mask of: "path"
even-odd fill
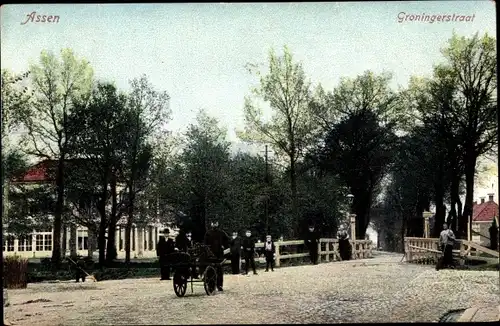
[[[202,287],[196,286],[192,295],[189,288],[185,298],[176,298],[171,282],[161,282],[156,278],[80,283],[52,283],[30,284],[25,290],[9,290],[9,299],[11,306],[6,308],[7,318],[16,325],[36,325],[161,324],[318,323],[355,322],[437,322],[448,310],[463,309],[479,305],[499,305],[498,271],[468,271],[446,270],[436,272],[432,266],[428,266],[399,263],[402,255],[378,254],[376,258],[344,262],[323,263],[319,265],[282,268],[268,274],[261,270],[258,276],[225,275],[225,291],[214,296],[207,296]],[[25,303],[31,300],[41,300],[46,302]]]

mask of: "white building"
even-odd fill
[[[51,228],[44,230],[35,230],[27,236],[19,239],[12,235],[4,234],[3,240],[3,256],[9,256],[15,255],[27,258],[42,258],[51,257],[53,248],[53,233]],[[167,227],[170,231],[170,234],[175,236],[179,230],[171,223],[163,224],[157,220],[144,227],[133,224],[130,238],[131,248],[131,258],[151,258],[156,257],[156,246],[160,236]],[[83,256],[93,256],[98,253],[97,242],[97,236],[93,234],[85,226],[79,226],[75,228],[65,227],[61,233],[61,241],[62,247],[67,249],[63,254],[70,255],[72,251]],[[13,188],[17,184],[36,186],[48,181],[46,170],[47,166],[47,162],[41,162],[29,170],[24,177],[11,183]],[[115,240],[118,259],[125,259],[125,225],[126,219],[122,218],[118,223],[116,231]],[[75,248],[71,248],[71,243],[74,243]],[[4,231],[7,225],[4,225]]]

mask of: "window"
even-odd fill
[[[43,247],[44,239],[42,234],[37,234],[36,237],[36,251],[43,251]]]
[[[148,239],[149,245],[148,250],[153,250],[153,227],[151,226],[150,225],[148,235]]]
[[[88,236],[78,236],[78,250],[87,250],[88,248]]]
[[[43,245],[44,251],[52,251],[52,235],[50,234],[46,234],[44,237],[44,247]]]
[[[7,251],[14,251],[14,238],[13,236],[9,236],[7,239]]]
[[[32,236],[30,235],[26,235],[19,238],[18,247],[18,251],[32,251]]]

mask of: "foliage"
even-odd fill
[[[244,132],[238,132],[238,136],[246,141],[265,143],[270,143],[277,154],[286,157],[289,166],[292,214],[294,222],[298,220],[298,209],[296,165],[303,156],[306,150],[312,143],[316,126],[309,105],[311,98],[310,84],[307,80],[301,64],[294,62],[291,52],[285,47],[283,56],[279,57],[271,50],[269,57],[269,73],[263,76],[257,70],[256,74],[260,77],[260,86],[252,90],[255,100],[249,97],[245,98],[245,105],[244,109],[246,126]],[[273,113],[272,120],[268,122],[264,120],[262,109],[253,104],[257,100],[268,102]],[[292,229],[297,230],[297,224]]]

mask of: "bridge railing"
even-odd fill
[[[431,257],[436,257],[441,251],[439,247],[439,238],[404,237],[406,261],[411,262],[419,261],[419,260]],[[495,257],[499,257],[498,252],[482,246],[476,243],[467,241],[468,240],[457,239],[455,242],[453,253],[458,256],[463,257],[475,254],[483,253]]]
[[[288,241],[275,241],[275,266],[279,267],[282,261],[297,258],[309,257],[309,252],[305,245],[303,240],[292,240]],[[321,238],[318,247],[318,260],[328,262],[341,260],[338,248],[338,239],[325,238]],[[350,242],[352,246],[352,259],[372,258],[373,243],[369,240],[351,240]],[[256,250],[262,249],[265,243],[261,242],[255,244]],[[265,262],[265,257],[260,256],[256,260],[262,263]]]

